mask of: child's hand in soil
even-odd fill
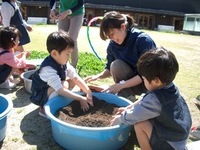
[[[89,105],[86,97],[83,97],[82,100],[80,100],[81,109],[85,112],[85,111],[89,110]]]
[[[126,107],[121,107],[119,108],[118,109],[116,115],[120,115],[124,110],[125,112]]]
[[[116,115],[115,114],[114,119],[111,120],[110,126],[118,125],[121,124],[120,117],[121,117],[121,113],[120,115]]]
[[[93,105],[92,92],[91,91],[87,93],[86,98],[87,96],[87,101],[90,106],[95,106]]]
[[[126,109],[126,107],[122,107],[118,108],[118,109],[116,113],[114,117],[113,115],[114,119],[111,120],[111,125],[110,123],[111,126],[121,124],[120,117],[121,117],[121,113],[125,111]]]

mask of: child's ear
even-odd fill
[[[51,53],[52,58],[53,57],[57,56],[58,52],[56,50],[52,50]]]
[[[161,85],[162,84],[161,80],[157,77],[156,76],[154,80],[156,84]]]

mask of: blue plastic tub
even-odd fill
[[[120,148],[124,145],[125,145],[128,139],[131,126],[125,125],[117,125],[109,127],[84,127],[70,124],[62,121],[55,117],[54,115],[58,109],[62,108],[68,105],[69,105],[72,100],[68,98],[65,98],[60,96],[56,96],[47,102],[47,103],[44,107],[46,113],[51,122],[51,124],[53,136],[56,142],[64,148],[68,150],[116,150]],[[126,99],[117,96],[112,94],[104,93],[93,93],[93,96],[96,96],[98,99],[107,101],[108,103],[115,104],[119,106],[126,106],[132,103],[132,102]]]
[[[7,116],[12,109],[13,108],[13,104],[11,100],[5,97],[4,95],[0,94],[0,141],[3,141],[4,137],[5,139],[7,124]]]

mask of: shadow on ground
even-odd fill
[[[12,99],[13,103],[13,107],[16,108],[18,108],[26,106],[30,104],[31,103],[30,99],[30,95],[25,89],[23,85],[23,83],[20,83],[16,88],[10,89],[0,89],[0,93],[4,94],[5,95],[11,99]]]
[[[23,138],[28,144],[37,146],[37,150],[53,150],[51,149],[58,150],[63,150],[63,148],[58,145],[54,140],[52,135],[51,128],[50,120],[47,119],[38,115],[38,109],[37,109],[24,116],[24,117],[21,122],[20,129],[23,134]]]

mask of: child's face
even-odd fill
[[[109,39],[113,40],[115,42],[120,45],[122,44],[125,38],[127,33],[126,28],[122,23],[121,28],[117,29],[119,28],[113,28],[109,30],[109,36],[108,34]]]
[[[52,55],[54,56],[52,56],[56,61],[56,62],[62,65],[65,65],[69,60],[71,53],[73,49],[71,48],[67,48],[64,50],[60,53],[59,53],[55,50]]]

